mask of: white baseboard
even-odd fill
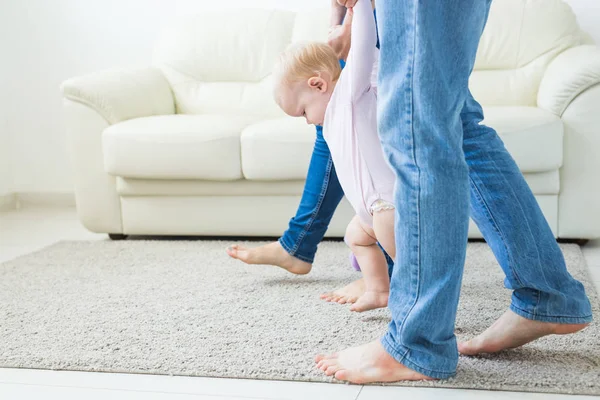
[[[40,206],[63,207],[75,207],[75,197],[74,193],[62,192],[31,192],[27,193],[16,193],[17,201],[17,206],[19,207],[31,205]]]
[[[6,211],[15,209],[17,206],[17,195],[14,193],[8,193],[10,194],[0,195],[0,211]]]

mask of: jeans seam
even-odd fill
[[[413,29],[412,52],[412,60],[409,72],[410,76],[409,87],[406,94],[408,99],[409,106],[407,110],[408,123],[410,133],[412,158],[416,169],[416,183],[415,187],[417,188],[415,210],[416,208],[416,216],[417,224],[416,228],[417,236],[416,252],[417,258],[417,265],[416,288],[415,298],[404,314],[402,325],[398,334],[401,338],[404,331],[405,322],[416,305],[419,299],[420,291],[420,208],[420,170],[417,161],[415,146],[414,123],[413,96],[413,88],[415,61],[417,13],[413,8]],[[412,7],[418,7],[415,2]],[[408,251],[412,252],[412,248]]]
[[[509,267],[518,284],[521,286],[524,286],[518,276],[515,272],[512,266],[513,262],[504,236],[493,216],[488,205],[485,201],[478,187],[473,178],[469,175],[469,179],[474,190],[474,194],[479,203],[485,211],[485,213],[489,221],[492,225],[500,238],[506,252]]]
[[[305,225],[297,239],[291,252],[289,252],[292,256],[296,257],[295,253],[296,253],[306,234],[310,229],[322,205],[323,200],[325,196],[324,194],[328,188],[330,173],[331,175],[332,161],[331,156],[328,156],[328,162],[325,177],[321,190],[317,204],[309,220]]]

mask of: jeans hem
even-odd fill
[[[435,379],[445,379],[453,377],[456,373],[456,371],[448,372],[438,371],[425,368],[420,366],[409,359],[408,356],[409,350],[401,346],[395,346],[391,344],[388,335],[381,338],[381,343],[385,351],[393,357],[397,361],[408,368],[422,374]],[[396,347],[400,347],[403,351],[398,351]]]
[[[284,249],[287,252],[292,256],[303,261],[311,264],[314,262],[314,258],[305,257],[301,255],[296,252],[292,251],[292,249],[284,242],[283,237],[278,240],[280,244]]]
[[[516,314],[527,319],[532,320],[544,322],[564,324],[580,324],[587,323],[591,322],[593,318],[592,315],[579,317],[565,316],[550,316],[537,314],[526,311],[518,307],[513,304],[510,305],[510,310]]]

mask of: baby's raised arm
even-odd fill
[[[353,9],[353,18],[351,34],[351,46],[346,66],[350,80],[350,91],[353,99],[358,97],[370,88],[371,84],[371,76],[376,55],[377,34],[375,21],[370,0],[358,0]]]

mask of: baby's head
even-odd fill
[[[324,43],[311,42],[290,45],[282,54],[274,70],[274,77],[275,81],[274,92],[275,100],[285,113],[291,116],[300,117],[304,116],[308,124],[322,125],[329,100],[341,72],[341,67],[334,51],[330,46]]]

